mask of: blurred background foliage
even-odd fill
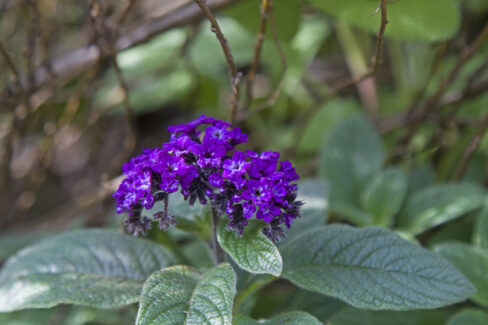
[[[381,18],[379,0],[275,0],[269,13],[263,17],[260,0],[207,0],[228,42],[241,77],[238,123],[250,136],[249,148],[278,151],[295,163],[303,179],[321,174],[330,180],[335,175],[327,175],[328,155],[337,147],[358,149],[371,157],[358,168],[384,169],[366,192],[357,194],[350,205],[331,200],[331,218],[361,225],[372,224],[393,227],[391,216],[399,211],[405,198],[435,182],[466,180],[483,187],[488,184],[488,138],[485,134],[488,122],[488,2],[484,0],[399,0],[388,2],[388,14],[380,65],[370,74]],[[54,232],[86,226],[120,227],[121,219],[115,215],[111,195],[118,182],[121,164],[143,148],[157,146],[167,138],[166,126],[204,114],[228,120],[231,95],[228,66],[217,39],[197,5],[185,0],[98,1],[0,0],[0,184],[0,258],[1,262],[20,248]],[[443,324],[449,312],[392,313],[359,311],[329,298],[307,294],[279,281],[265,288],[256,307],[248,300],[250,314],[266,317],[289,307],[308,310],[334,324],[392,324],[413,324]],[[64,306],[53,309],[0,315],[1,324],[132,324],[135,308],[114,312]],[[475,218],[469,216],[419,238],[429,246],[454,236],[469,242]],[[403,192],[395,210],[382,211],[378,205],[383,197],[376,197],[386,179]],[[258,37],[264,40],[250,97],[245,83],[253,64]],[[198,241],[184,247],[188,258],[200,258],[202,266],[208,265]],[[484,319],[478,311],[468,309],[455,317]],[[365,115],[375,130],[360,131],[368,128],[350,116]],[[150,235],[163,243],[172,243],[164,233]],[[364,213],[381,210],[374,220],[367,220]],[[187,243],[189,239],[178,232],[171,239]],[[265,34],[259,32],[263,18],[268,23]],[[466,189],[473,197],[478,189]],[[397,226],[409,227],[399,219]],[[343,129],[331,133],[340,123]],[[344,174],[353,170],[344,165]],[[358,137],[346,137],[356,132]]]

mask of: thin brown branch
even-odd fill
[[[128,2],[124,8],[117,14],[114,20],[117,26],[124,22],[130,12],[133,8],[136,3],[136,0],[128,0]]]
[[[14,82],[19,89],[17,90],[20,91],[21,89],[20,80],[20,76],[18,71],[16,67],[6,49],[2,41],[0,39],[0,53],[4,59],[7,66],[11,71],[13,79]]]
[[[231,82],[232,95],[231,104],[230,117],[230,121],[233,125],[236,120],[237,107],[239,98],[239,85],[241,76],[240,75],[235,64],[231,49],[215,17],[210,9],[207,4],[205,0],[193,0],[200,8],[209,21],[211,26],[211,30],[215,33],[218,40],[220,44],[228,65]]]
[[[459,180],[463,177],[467,169],[469,161],[474,153],[477,149],[484,135],[488,129],[488,114],[486,114],[482,121],[481,125],[475,134],[466,148],[456,171],[454,174],[454,179]]]
[[[257,68],[258,68],[262,51],[262,48],[265,38],[267,21],[269,17],[269,12],[273,10],[273,5],[272,0],[262,0],[261,9],[261,16],[259,30],[256,39],[254,47],[254,51],[253,60],[248,72],[246,80],[246,96],[241,110],[243,113],[247,111],[249,105],[252,100],[253,96],[253,89]]]
[[[371,66],[365,74],[358,77],[354,77],[349,80],[330,89],[325,96],[319,101],[324,101],[335,95],[341,90],[345,88],[356,84],[366,79],[375,75],[378,68],[382,61],[383,50],[384,36],[388,22],[387,15],[387,0],[381,0],[379,6],[381,14],[380,26],[376,38],[375,52],[373,57]],[[304,132],[309,120],[315,115],[320,106],[318,102],[317,102],[314,108],[306,112],[298,122],[299,131],[297,133],[300,135],[304,134]],[[297,136],[292,146],[292,151],[297,148],[302,136]]]
[[[172,5],[165,11],[160,13],[159,17],[152,19],[143,18],[136,22],[133,27],[124,29],[120,34],[114,44],[116,51],[120,52],[124,50],[138,45],[147,41],[161,33],[176,27],[182,26],[202,18],[202,11],[197,7],[192,4],[183,4],[175,9]],[[56,78],[52,79],[45,66],[41,66],[36,69],[34,76],[34,85],[36,89],[41,89],[45,86],[52,87],[55,85],[62,85],[80,74],[96,65],[102,55],[96,43],[79,48],[57,57],[51,60],[51,69]],[[207,0],[208,7],[213,10],[217,10],[236,2],[240,0]],[[25,80],[25,78],[20,77],[19,80]]]
[[[273,7],[271,7],[268,13],[269,19],[273,40],[281,62],[282,68],[278,80],[279,80],[276,86],[272,91],[271,94],[265,103],[256,107],[250,113],[246,114],[242,114],[240,121],[244,120],[251,114],[257,114],[262,111],[270,107],[274,106],[281,92],[285,78],[286,73],[287,69],[287,61],[286,56],[283,50],[278,36],[278,32],[276,27]]]
[[[352,78],[344,82],[337,85],[329,90],[327,98],[336,94],[343,89],[357,84],[375,75],[379,66],[382,62],[383,50],[384,36],[388,22],[387,15],[387,0],[381,0],[379,7],[381,14],[380,26],[377,35],[377,39],[375,47],[375,51],[374,55],[372,59],[372,63],[368,70],[365,74]]]
[[[400,141],[404,144],[410,142],[417,128],[421,123],[424,120],[434,111],[438,109],[442,104],[441,99],[443,95],[450,85],[454,82],[467,61],[470,59],[488,37],[488,21],[481,31],[476,37],[473,42],[462,50],[454,66],[449,73],[441,82],[432,96],[428,99],[417,109],[411,112],[406,120],[410,125],[409,129],[405,137]]]
[[[91,18],[93,26],[97,35],[97,44],[100,50],[109,60],[116,74],[119,85],[123,92],[123,96],[122,101],[125,112],[125,120],[127,132],[122,150],[120,156],[115,158],[114,165],[119,166],[125,161],[135,145],[136,137],[133,119],[133,110],[129,98],[129,88],[127,83],[117,62],[117,51],[114,45],[114,36],[117,32],[110,29],[105,22],[105,14],[103,9],[99,0],[90,0],[91,12]]]

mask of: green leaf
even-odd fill
[[[231,325],[232,321],[232,313],[233,301],[236,291],[236,276],[232,268],[229,264],[223,264],[210,270],[204,274],[199,282],[196,286],[190,300],[187,318],[185,324],[187,325],[214,324]]]
[[[404,40],[437,41],[452,38],[458,31],[460,24],[460,10],[457,1],[453,0],[431,0],[427,1],[419,0],[400,0],[387,3],[387,12],[388,24],[386,28],[385,36],[396,39]],[[376,35],[380,25],[380,13],[375,13],[378,6],[378,1],[374,0],[310,0],[313,5],[340,20],[342,20]],[[442,15],[439,15],[439,8],[442,8]]]
[[[332,325],[414,325],[443,325],[445,321],[444,313],[436,310],[431,310],[425,311],[421,310],[400,312],[394,311],[370,311],[349,307],[344,309],[330,320],[327,324]]]
[[[448,243],[435,246],[435,251],[437,252],[450,262],[462,272],[474,285],[477,289],[476,294],[471,299],[477,303],[488,307],[488,271],[488,252],[486,250],[463,243]]]
[[[398,222],[400,227],[408,230],[416,234],[421,233],[428,229],[457,218],[480,207],[483,203],[484,195],[483,191],[478,185],[467,183],[461,183],[457,184],[438,184],[419,191],[412,196],[407,202],[403,210],[400,214]]]
[[[273,9],[277,34],[280,39],[289,40],[294,36],[298,28],[300,22],[301,6],[301,2],[297,0],[290,0],[273,3]],[[245,1],[241,1],[225,10],[225,13],[235,19],[240,23],[253,32],[253,34],[257,34],[260,28],[261,12],[261,0],[249,0]],[[268,19],[267,30],[267,35],[272,35],[271,30],[271,26]]]
[[[471,309],[466,309],[456,314],[451,318],[447,324],[448,325],[484,325],[488,324],[488,313],[484,311],[478,309],[474,309],[470,308]]]
[[[283,276],[302,288],[338,298],[358,308],[377,310],[405,310],[435,308],[462,301],[468,298],[475,290],[468,280],[457,270],[444,260],[419,246],[406,241],[392,232],[385,229],[373,227],[358,229],[342,225],[332,225],[307,232],[283,248],[284,268]]]
[[[361,106],[357,100],[350,98],[331,98],[331,100],[326,101],[318,110],[305,129],[298,147],[298,151],[314,154],[323,146],[323,142],[335,125],[357,113],[360,112]]]
[[[285,313],[268,320],[260,320],[259,322],[248,317],[238,314],[235,319],[234,325],[293,325],[299,324],[316,325],[323,325],[318,319],[311,315],[307,313],[299,311],[294,311],[292,312]]]
[[[191,299],[193,291],[201,277],[197,271],[189,267],[177,265],[153,273],[144,284],[142,291],[139,310],[136,321],[136,325],[162,324],[184,324],[186,316],[185,311],[188,311],[188,301]]]
[[[144,281],[154,271],[175,263],[175,257],[163,247],[145,240],[135,238],[109,230],[92,229],[78,231],[53,237],[35,245],[23,249],[7,261],[0,274],[0,308],[1,312],[30,308],[48,308],[62,303],[86,305],[101,308],[112,308],[137,302]]]
[[[283,265],[281,255],[276,247],[261,231],[263,227],[263,223],[257,220],[250,220],[244,231],[243,235],[238,237],[234,231],[229,231],[226,229],[228,221],[220,220],[218,227],[218,240],[221,246],[234,260],[239,266],[249,272],[257,274],[271,274],[277,276],[281,274]]]
[[[477,215],[477,220],[474,231],[473,236],[473,243],[482,248],[488,249],[488,204],[485,203],[483,208]]]
[[[387,169],[387,170],[378,174],[364,190],[361,197],[361,204],[363,208],[368,214],[372,216],[374,225],[389,227],[393,223],[393,218],[400,209],[403,203],[407,189],[407,180],[403,171],[399,169]]]
[[[222,264],[201,275],[195,270],[186,266],[172,266],[151,275],[144,285],[139,309],[136,322],[137,325],[191,324],[215,324],[230,325],[232,320],[232,308],[236,279],[235,274],[229,264]]]
[[[327,140],[325,148],[322,152],[320,165],[321,173],[326,179],[330,187],[330,207],[332,211],[345,215],[352,221],[356,223],[366,223],[370,221],[368,216],[363,213],[356,213],[358,209],[360,194],[365,186],[371,178],[381,170],[384,161],[384,157],[381,140],[369,122],[364,117],[360,116],[346,120],[335,129]]]

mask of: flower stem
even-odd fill
[[[217,239],[217,227],[219,219],[220,219],[217,212],[213,207],[212,209],[212,244],[212,249],[214,260],[215,265],[217,265],[225,261],[225,253],[221,247],[220,246]]]

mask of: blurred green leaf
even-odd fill
[[[341,214],[351,221],[360,225],[368,224],[371,218],[358,209],[360,199],[360,194],[371,178],[381,170],[384,160],[383,150],[381,140],[369,122],[363,116],[348,119],[337,126],[328,139],[325,147],[321,154],[320,170],[322,175],[326,178],[330,187],[330,209],[334,212]]]
[[[446,40],[455,36],[460,26],[460,21],[461,17],[458,3],[454,0],[431,0],[427,1],[419,0],[398,0],[393,2],[387,2],[387,12],[388,24],[385,32],[385,36],[395,39],[405,40],[434,41]],[[338,19],[343,20],[351,24],[374,34],[378,32],[380,24],[380,13],[375,13],[379,4],[378,0],[310,0],[313,5]],[[442,15],[439,15],[439,8],[442,8]]]
[[[444,316],[442,312],[430,310],[426,311],[412,311],[404,312],[382,311],[370,311],[349,307],[344,309],[330,320],[329,325],[393,325],[391,324],[400,325],[444,325]]]
[[[477,290],[476,294],[471,299],[475,302],[488,308],[488,271],[488,251],[486,250],[463,243],[447,243],[438,245],[435,247],[435,251],[445,258],[463,273],[475,286]]]
[[[64,303],[85,305],[100,308],[112,308],[129,304],[138,301],[141,288],[145,279],[154,271],[175,263],[175,257],[163,247],[145,240],[135,238],[109,230],[93,229],[89,230],[81,230],[53,237],[35,245],[27,247],[8,259],[0,274],[0,311],[10,311],[29,308],[45,308]]]
[[[484,207],[479,212],[476,217],[477,219],[473,235],[473,243],[481,248],[488,249],[488,203],[485,203]]]
[[[461,273],[441,258],[417,245],[408,242],[389,230],[374,227],[359,229],[341,225],[331,225],[309,231],[282,248],[284,263],[283,276],[301,288],[336,297],[357,308],[376,310],[409,310],[427,308],[436,308],[465,300],[474,293],[475,289]]]
[[[49,324],[54,318],[55,310],[26,310],[19,312],[4,313],[0,313],[0,324],[13,325],[30,325]]]
[[[236,281],[235,274],[230,265],[225,263],[211,269],[202,275],[187,266],[173,266],[157,272],[151,275],[144,285],[138,314],[136,322],[137,325],[162,324],[201,324],[232,325],[232,306],[235,293],[235,285]]]
[[[347,118],[359,112],[360,110],[360,105],[355,99],[349,99],[335,98],[326,102],[318,111],[310,121],[301,137],[298,149],[301,152],[314,153],[320,149],[323,145],[323,143],[335,126]]]
[[[474,309],[470,308],[471,309],[466,309],[461,311],[456,314],[448,321],[446,325],[484,325],[488,324],[488,313],[482,310],[478,309]]]
[[[261,320],[257,321],[245,316],[238,314],[234,322],[234,325],[289,325],[305,324],[310,325],[321,325],[322,323],[317,319],[313,316],[307,313],[300,311],[295,311],[291,312],[285,313],[268,320]]]
[[[15,253],[20,249],[26,246],[34,243],[39,241],[49,234],[36,231],[32,232],[22,231],[24,232],[4,232],[0,234],[0,261],[3,261],[7,258]]]
[[[294,36],[298,28],[301,16],[301,1],[297,0],[289,0],[285,1],[274,2],[272,8],[274,15],[277,34],[280,39],[289,40]],[[236,20],[255,34],[257,34],[259,30],[261,17],[261,0],[247,0],[239,2],[225,10],[224,12]],[[271,26],[269,19],[267,20],[267,35],[272,37]]]
[[[439,184],[417,191],[407,202],[399,217],[398,223],[400,228],[409,230],[415,234],[421,233],[431,228],[457,218],[467,213],[477,209],[483,204],[484,196],[483,189],[476,185],[468,183],[462,183],[454,184]]]
[[[261,231],[263,227],[263,222],[256,220],[249,220],[249,224],[245,228],[242,236],[237,236],[235,231],[230,231],[226,229],[228,222],[225,220],[221,220],[218,225],[218,240],[221,246],[233,259],[239,266],[249,272],[257,274],[271,274],[277,276],[281,274],[283,263],[280,253],[276,247]]]
[[[407,179],[405,174],[402,170],[391,168],[379,173],[378,175],[371,180],[362,193],[361,198],[361,203],[362,207],[373,219],[373,224],[379,226],[388,227],[392,225],[394,219],[393,218],[401,208],[407,191]]]

